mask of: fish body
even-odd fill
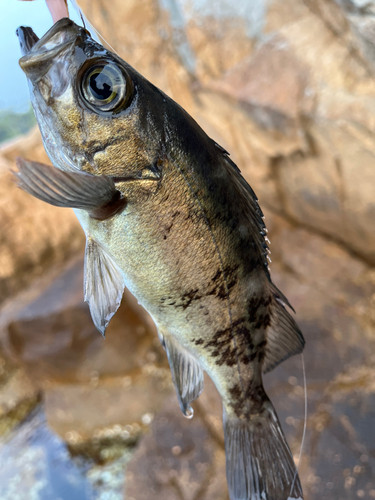
[[[224,149],[214,142],[182,108],[118,57],[95,42],[87,31],[67,19],[61,19],[39,41],[30,28],[19,28],[18,33],[24,54],[19,63],[29,79],[31,98],[46,149],[54,167],[19,160],[18,181],[23,189],[51,204],[74,208],[87,238],[85,261],[85,295],[95,324],[102,334],[119,305],[125,285],[152,316],[167,354],[181,410],[188,418],[193,414],[190,404],[203,390],[203,370],[212,378],[223,400],[224,426],[229,494],[232,500],[284,500],[303,497],[297,471],[274,409],[263,388],[262,375],[290,356],[303,350],[303,336],[287,310],[288,301],[272,282],[267,264],[266,230],[256,196]]]

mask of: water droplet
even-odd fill
[[[194,411],[190,405],[189,404],[186,408],[185,413],[184,411],[184,416],[189,419],[191,419],[193,417],[194,413]]]

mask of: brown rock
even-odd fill
[[[142,440],[140,445],[128,466],[126,480],[126,493],[128,499],[146,500],[151,496],[156,499],[188,499],[197,498],[229,500],[225,476],[225,458],[223,449],[213,437],[204,420],[199,415],[190,420],[185,419],[177,407],[174,398],[170,398],[165,402],[163,410],[156,416],[151,426],[150,431]]]
[[[115,0],[110,9],[100,2],[82,2],[82,8],[103,35],[127,61],[186,108],[203,126],[212,137],[229,151],[263,202],[301,223],[335,238],[369,261],[375,262],[374,222],[372,197],[373,173],[375,86],[371,71],[371,57],[361,45],[371,39],[371,11],[360,5],[332,0],[278,0],[269,4],[258,2],[256,6],[241,11],[242,6],[228,6],[227,16],[220,14],[221,5],[214,12],[204,7],[200,12],[181,1],[173,9],[154,0],[123,2]],[[6,159],[15,158],[14,147],[6,152]],[[36,150],[36,145],[25,145],[23,151]],[[262,15],[264,19],[264,32],[270,39],[261,35]],[[250,16],[258,27],[251,26]],[[251,35],[257,32],[258,42]]]
[[[0,225],[2,229],[0,239],[0,303],[13,295],[32,282],[35,277],[39,276],[50,266],[67,261],[76,251],[83,251],[84,245],[83,233],[72,210],[59,208],[50,206],[25,193],[18,188],[10,171],[16,168],[14,161],[15,157],[21,155],[34,160],[46,161],[39,132],[35,130],[26,138],[18,139],[0,151]]]
[[[373,416],[369,410],[374,400],[372,367],[374,363],[375,331],[375,321],[372,313],[375,294],[375,279],[373,269],[351,256],[336,244],[285,223],[282,219],[266,215],[273,251],[271,269],[273,280],[286,295],[297,312],[296,319],[304,334],[306,341],[304,356],[306,369],[308,414],[306,439],[303,451],[300,472],[306,495],[311,499],[344,497],[348,489],[363,490],[367,496],[371,489],[373,459],[370,451],[374,445],[373,439],[369,437],[368,426],[372,425]],[[296,461],[300,452],[304,415],[304,398],[303,377],[300,357],[296,356],[278,367],[265,380],[268,392],[275,405],[288,437]],[[345,478],[350,476],[357,480],[350,485]],[[351,473],[345,476],[345,471],[350,469]]]
[[[229,70],[246,58],[252,53],[254,45],[254,40],[248,35],[245,19],[238,17],[227,17],[216,18],[212,16],[198,17],[200,16],[192,16],[189,20],[186,27],[186,33],[195,57],[196,63],[196,76],[201,83],[207,84],[214,79],[219,79]]]
[[[307,340],[305,352],[308,416],[306,438],[300,470],[306,498],[332,500],[349,497],[372,498],[375,491],[373,413],[374,400],[375,304],[375,245],[373,188],[374,176],[375,87],[371,64],[371,16],[356,2],[329,0],[277,0],[266,3],[264,33],[268,38],[251,39],[243,21],[232,19],[199,17],[177,27],[175,20],[153,0],[123,2],[114,0],[109,7],[98,1],[82,2],[87,14],[125,59],[188,109],[209,134],[229,151],[259,196],[262,207],[269,206],[274,212],[265,214],[272,244],[272,277],[297,310],[296,318]],[[105,343],[94,330],[86,308],[82,307],[81,277],[73,265],[71,281],[61,278],[43,292],[36,286],[32,293],[40,299],[19,310],[2,337],[10,352],[45,392],[48,423],[67,441],[72,452],[94,456],[98,462],[117,457],[138,438],[155,412],[155,418],[128,468],[128,498],[186,498],[226,498],[220,400],[209,381],[198,402],[194,419],[186,422],[180,414],[175,396],[171,394],[170,376],[154,332],[128,295],[110,327]],[[41,271],[38,264],[61,261],[72,240],[66,213],[57,209],[54,226],[50,222],[51,209],[28,203],[13,190],[11,198],[18,207],[7,201],[1,204],[6,237],[0,253],[8,294],[20,289]],[[268,392],[274,403],[297,461],[300,450],[304,418],[304,394],[301,357],[293,357],[264,378]],[[7,168],[21,147],[20,143],[2,155]],[[37,141],[23,150],[22,155],[41,154]],[[5,173],[1,200],[7,200],[11,189]],[[183,54],[183,46],[193,51],[193,66]],[[27,279],[20,263],[29,258]],[[52,245],[55,261],[44,258]],[[215,90],[208,84],[214,80],[221,82]],[[30,222],[31,207],[38,222]]]
[[[165,365],[165,356],[156,335],[155,328],[143,309],[126,290],[121,307],[109,325],[105,341],[93,325],[88,307],[83,301],[83,263],[81,259],[72,262],[57,279],[55,277],[48,287],[41,288],[39,296],[16,313],[16,317],[8,324],[6,333],[8,348],[16,361],[27,368],[36,384],[42,386],[57,383],[92,383],[92,379],[139,374],[150,363],[161,367]]]
[[[6,435],[27,416],[40,400],[38,389],[31,381],[23,369],[18,368],[11,362],[7,358],[0,348],[0,437]]]
[[[236,98],[250,114],[260,127],[269,131],[278,131],[283,135],[287,135],[290,128],[297,128],[301,112],[310,113],[313,101],[308,95],[308,83],[309,77],[307,69],[294,55],[285,38],[276,36],[262,46],[251,56],[243,59],[226,74],[224,78],[211,84],[212,88]]]
[[[100,462],[116,458],[137,440],[139,435],[150,423],[154,414],[161,409],[165,397],[172,391],[171,377],[165,356],[153,326],[143,310],[129,293],[125,293],[122,305],[111,323],[104,341],[93,325],[88,308],[82,300],[83,261],[75,261],[56,279],[47,287],[42,288],[38,297],[16,313],[16,318],[9,323],[6,334],[8,350],[17,363],[28,373],[35,386],[43,390],[45,410],[48,423],[53,430],[68,442],[72,453],[89,456]],[[8,391],[3,396],[7,399]],[[0,405],[2,395],[0,390]]]
[[[45,408],[48,425],[72,446],[98,438],[115,437],[123,438],[125,442],[132,444],[139,434],[148,427],[155,413],[159,412],[163,405],[166,395],[170,394],[172,387],[169,373],[159,367],[149,365],[140,373],[129,373],[121,377],[101,379],[93,372],[90,384],[55,384],[45,390]],[[106,429],[113,430],[106,433]]]

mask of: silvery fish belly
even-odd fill
[[[193,413],[190,403],[203,391],[203,370],[212,378],[223,400],[224,426],[228,487],[231,500],[282,500],[303,498],[302,490],[294,462],[273,407],[263,388],[262,375],[292,355],[303,351],[303,336],[288,311],[288,301],[272,282],[267,264],[267,236],[262,214],[255,195],[226,151],[213,141],[184,110],[117,56],[93,40],[88,31],[67,19],[61,19],[39,40],[31,28],[19,27],[18,34],[23,54],[20,64],[29,81],[32,102],[46,149],[54,167],[19,159],[17,177],[20,188],[50,204],[74,208],[87,237],[84,290],[94,323],[102,335],[119,306],[125,285],[133,293],[154,319],[168,358],[181,410],[189,418]]]

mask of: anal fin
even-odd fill
[[[96,327],[104,337],[108,324],[120,305],[125,285],[121,271],[117,265],[104,249],[91,238],[87,236],[85,256],[84,277],[84,299],[89,305],[91,316]]]
[[[168,334],[162,336],[158,334],[166,351],[177,396],[181,410],[185,417],[189,418],[193,417],[194,412],[190,405],[202,392],[204,385],[204,378],[203,371],[196,360]]]
[[[283,361],[294,355],[302,352],[305,344],[304,338],[298,326],[290,314],[286,309],[286,305],[291,307],[279,290],[273,285],[271,291],[272,295],[271,310],[271,322],[267,329],[266,334],[267,343],[266,348],[266,352],[263,365],[263,372],[266,373],[272,370]]]
[[[126,200],[116,188],[113,180],[106,176],[98,176],[79,171],[63,171],[51,166],[17,157],[17,164],[18,170],[15,174],[19,187],[35,197],[54,206],[76,208],[86,210],[94,219],[105,220],[119,213],[126,205]]]

